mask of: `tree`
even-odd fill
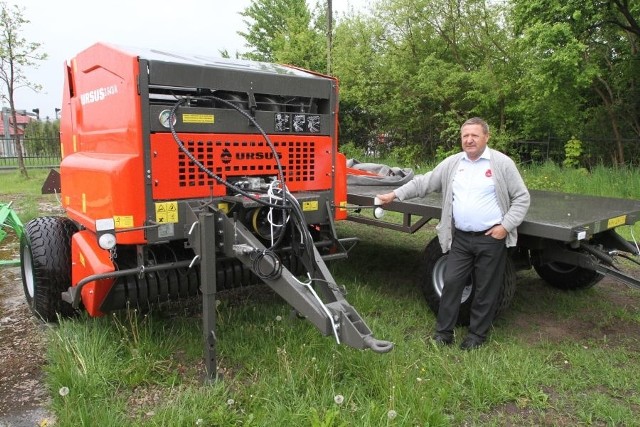
[[[584,129],[600,132],[604,129],[613,134],[616,143],[612,163],[621,164],[625,162],[623,143],[624,135],[634,131],[639,136],[640,125],[638,121],[640,89],[638,80],[640,28],[636,19],[640,10],[640,3],[626,0],[511,0],[514,6],[512,18],[519,29],[523,50],[527,50],[529,61],[524,65],[528,72],[528,83],[539,88],[538,93],[547,93],[547,117],[566,117],[569,111],[574,118],[573,123],[566,123],[564,127],[570,132],[574,132],[581,123]],[[548,108],[554,105],[560,108]]]
[[[5,2],[0,2],[0,80],[3,84],[2,99],[8,102],[12,118],[19,170],[24,177],[29,177],[24,162],[22,144],[19,136],[14,97],[16,90],[23,88],[29,88],[36,91],[41,89],[40,85],[29,82],[23,72],[24,68],[34,66],[40,61],[47,59],[47,54],[38,52],[41,46],[39,43],[27,42],[25,38],[20,35],[20,30],[23,25],[30,22],[23,17],[23,9],[15,5],[11,10]]]
[[[245,9],[241,14],[245,18],[244,22],[249,30],[237,32],[247,41],[246,46],[253,49],[243,55],[246,59],[270,62],[286,63],[317,71],[323,71],[326,66],[325,55],[326,49],[324,35],[314,27],[313,18],[305,0],[253,0],[250,6]]]
[[[341,100],[357,104],[358,108],[350,105],[362,122],[365,111],[376,125],[375,134],[394,134],[395,144],[422,144],[423,151],[433,154],[439,144],[445,143],[456,149],[460,122],[471,115],[480,115],[497,124],[499,130],[506,131],[507,125],[518,121],[507,117],[513,111],[506,101],[514,102],[517,88],[514,77],[518,69],[514,45],[504,21],[504,10],[484,0],[389,0],[380,3],[370,16],[355,15],[339,22],[336,28],[333,60],[335,73],[341,81]]]

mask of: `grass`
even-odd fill
[[[202,323],[198,314],[152,313],[146,316],[134,311],[98,318],[63,320],[48,332],[46,379],[52,398],[52,407],[59,426],[371,426],[636,425],[640,409],[640,381],[637,357],[640,346],[640,292],[612,285],[569,294],[545,286],[531,270],[518,273],[518,289],[512,308],[497,321],[487,346],[473,352],[435,347],[427,340],[435,324],[416,284],[421,252],[434,233],[432,224],[412,236],[348,222],[338,223],[339,235],[360,237],[348,260],[331,263],[333,277],[348,289],[347,300],[357,309],[377,337],[395,342],[395,349],[385,355],[338,346],[331,337],[322,337],[309,322],[290,316],[291,308],[265,286],[218,294],[217,355],[224,380],[212,383],[204,382]],[[563,171],[547,165],[522,172],[532,188],[626,197],[640,196],[640,172],[595,170],[586,179],[585,172]],[[30,195],[29,182],[10,185]]]
[[[49,173],[49,169],[28,169],[29,178],[25,178],[16,170],[0,170],[0,203],[12,203],[12,209],[16,211],[20,219],[24,223],[42,214],[40,209],[39,202],[43,201],[58,204],[55,195],[41,195],[41,188]]]

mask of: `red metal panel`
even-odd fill
[[[334,203],[336,207],[334,218],[337,220],[347,220],[347,215],[346,205],[347,203],[347,190],[346,159],[345,155],[341,153],[337,153],[336,156],[335,181],[334,188]]]
[[[278,176],[278,170],[273,153],[261,135],[248,134],[179,134],[180,139],[193,156],[214,174],[225,180],[231,177],[242,176]],[[156,200],[191,198],[211,196],[211,186],[214,196],[226,195],[226,188],[197,167],[180,149],[171,134],[153,134],[151,138],[153,195]],[[302,191],[329,190],[332,185],[332,141],[329,136],[272,135],[270,138],[278,154],[288,189],[293,192]]]
[[[81,280],[91,275],[112,272],[115,270],[112,262],[109,256],[109,251],[102,249],[98,246],[95,235],[87,230],[83,230],[73,235],[72,240],[72,282],[74,286]],[[106,279],[93,282],[91,282],[83,287],[81,291],[82,302],[90,316],[100,316],[104,314],[99,310],[102,302],[113,285],[115,279]]]
[[[114,218],[118,221],[115,227],[124,228],[144,226],[145,212],[142,161],[138,156],[98,153],[75,153],[64,158],[60,165],[61,174],[62,202],[70,218],[78,222],[86,228],[95,231],[95,219]],[[117,242],[121,244],[128,243],[145,243],[144,234],[140,231],[117,234]]]

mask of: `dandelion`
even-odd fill
[[[417,377],[416,380],[417,382],[421,382],[424,380],[420,377]]]
[[[388,419],[391,420],[395,419],[397,417],[397,413],[396,411],[392,409],[393,410],[389,410],[387,414]]]
[[[69,393],[69,388],[65,386],[64,386],[59,389],[59,395],[63,397],[67,396]]]
[[[283,319],[282,318],[279,314],[278,317],[277,315],[275,319],[278,323],[279,322]]]
[[[334,401],[337,405],[341,405],[344,401],[344,396],[339,394],[334,397]]]
[[[204,424],[204,420],[201,418],[200,418],[196,420],[195,424],[198,426],[199,426]]]
[[[227,401],[227,405],[230,406],[234,405],[235,402],[234,399],[228,399]]]

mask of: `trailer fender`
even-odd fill
[[[92,275],[108,273],[115,271],[114,263],[111,259],[110,252],[99,247],[95,234],[87,229],[74,234],[72,241],[72,282],[75,286],[83,279]],[[114,278],[106,278],[89,283],[81,289],[81,297],[82,303],[90,316],[100,316],[105,314],[99,310],[102,302],[111,289],[115,280]]]

